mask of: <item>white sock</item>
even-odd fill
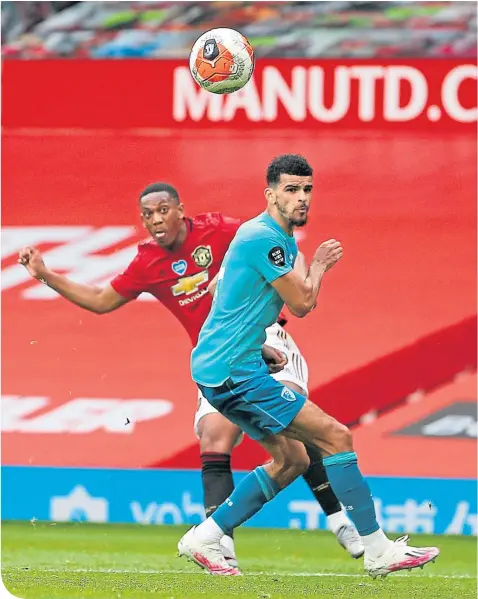
[[[199,541],[209,543],[219,543],[221,539],[224,535],[224,532],[215,521],[212,517],[209,517],[197,526],[194,532]]]
[[[392,542],[385,534],[382,529],[378,529],[378,530],[370,534],[365,536],[361,536],[362,541],[365,549],[365,554],[373,559],[380,557],[388,548]]]
[[[327,523],[327,527],[335,534],[337,534],[338,530],[345,525],[349,525],[350,521],[342,509],[338,512],[330,515],[326,518]]]
[[[227,535],[224,535],[221,539],[220,543],[230,554],[235,555],[234,541],[233,538]]]

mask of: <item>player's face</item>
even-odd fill
[[[298,227],[304,226],[307,222],[312,193],[312,176],[302,176],[281,174],[279,184],[275,187],[266,189],[266,195],[268,202],[273,204],[281,216],[293,226]]]
[[[167,191],[161,191],[148,194],[141,199],[140,204],[142,222],[153,238],[161,247],[169,248],[173,246],[182,230],[184,219],[184,208],[182,204],[178,204]]]

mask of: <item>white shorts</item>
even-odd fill
[[[281,351],[287,356],[288,361],[282,372],[270,375],[277,381],[294,383],[303,389],[305,395],[308,395],[308,369],[307,364],[299,349],[291,336],[287,333],[283,327],[276,323],[266,330],[267,337],[265,343],[270,346]],[[203,396],[198,389],[198,408],[195,415],[194,424],[194,429],[197,437],[198,435],[198,423],[205,415],[218,412]]]

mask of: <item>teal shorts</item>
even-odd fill
[[[293,420],[306,402],[306,397],[294,391],[283,385],[270,376],[268,368],[264,362],[255,375],[245,380],[234,382],[230,379],[226,380],[220,387],[208,387],[198,384],[199,389],[211,405],[253,439],[260,440],[271,434],[277,434],[284,430]]]

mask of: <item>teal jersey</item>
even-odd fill
[[[230,378],[234,381],[246,380],[262,365],[261,348],[266,338],[265,329],[275,323],[283,306],[282,300],[270,283],[291,271],[294,265],[298,250],[295,238],[286,234],[274,219],[265,212],[240,227],[225,256],[220,271],[211,310],[201,330],[197,344],[191,355],[192,378],[201,385],[212,387],[219,386]]]

